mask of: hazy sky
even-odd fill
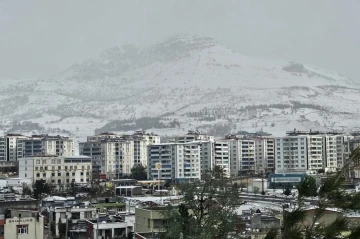
[[[212,37],[227,46],[243,54],[277,59],[292,60],[315,65],[342,73],[360,81],[359,69],[360,39],[360,0],[354,0],[216,0],[144,0],[140,1],[132,0],[125,1],[119,0],[67,0],[56,1],[0,0],[0,78],[34,78],[45,77],[63,70],[72,64],[95,56],[107,47],[129,43],[141,46],[153,44],[176,33],[187,33]]]

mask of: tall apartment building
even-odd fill
[[[207,148],[206,150],[202,151],[202,146],[211,147],[205,142],[192,141],[194,142],[182,143],[166,143],[150,145],[148,147],[148,178],[156,180],[157,179],[175,181],[189,180],[190,181],[197,180],[201,180],[201,159],[202,153],[208,152],[212,149]],[[161,170],[157,170],[156,166],[159,162],[162,166]],[[204,165],[204,170],[206,168]]]
[[[7,155],[6,151],[7,153],[6,146],[6,138],[4,137],[0,137],[0,161],[7,161]]]
[[[284,171],[295,172],[299,171],[301,172],[316,173],[320,170],[323,170],[327,172],[334,172],[343,166],[344,158],[344,142],[346,142],[353,138],[353,136],[340,134],[332,132],[327,133],[317,132],[308,132],[290,131],[286,137],[277,137],[275,142],[276,144],[276,168],[278,172]]]
[[[275,137],[276,157],[276,169],[277,173],[296,172],[306,172],[307,168],[308,161],[307,136],[289,136],[285,137]]]
[[[5,136],[4,137],[6,141],[6,149],[7,161],[17,161],[17,142],[18,140],[27,138],[27,137],[20,134],[8,134]]]
[[[258,173],[262,174],[270,172],[274,172],[275,168],[275,161],[274,159],[275,155],[274,138],[268,137],[258,137],[253,139],[255,142],[255,163],[256,161],[255,171],[258,175]]]
[[[133,166],[139,164],[146,166],[148,159],[147,146],[156,143],[160,143],[160,136],[151,133],[147,133],[144,131],[137,131],[131,135],[118,135],[111,133],[104,133],[94,136],[88,137],[87,142],[83,142],[79,144],[79,150],[81,155],[89,156],[93,158],[93,172],[94,178],[98,177],[117,178],[123,175],[129,175]]]
[[[348,170],[346,170],[347,174],[348,175],[346,175],[348,179],[354,181],[352,182],[359,183],[360,181],[360,160],[358,160],[354,162],[349,162],[348,160],[350,156],[352,151],[357,148],[360,147],[360,138],[353,138],[349,140],[348,139],[345,143],[344,141],[344,147],[343,152],[344,150],[344,155],[343,166],[348,165]]]
[[[0,160],[12,161],[16,161],[20,158],[27,156],[35,155],[39,154],[58,155],[70,156],[74,154],[74,139],[68,137],[58,136],[40,135],[26,136],[18,134],[8,134],[3,137],[0,137]]]
[[[23,158],[19,159],[19,177],[24,178],[31,178],[34,182],[41,179],[45,180],[55,186],[59,188],[64,188],[69,186],[72,182],[79,183],[86,183],[90,182],[91,178],[92,165],[92,161],[91,157],[83,156],[52,156],[45,155],[41,156],[35,156]]]
[[[224,139],[222,140],[217,140],[214,144],[214,158],[213,162],[214,166],[219,166],[223,169],[226,176],[230,176],[231,175],[230,162],[230,144],[229,140]]]

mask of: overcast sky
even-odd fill
[[[311,64],[339,72],[360,81],[359,73],[360,35],[360,0],[354,0],[216,0],[145,0],[141,1],[131,0],[126,1],[118,0],[82,0],[40,1],[22,0],[0,0],[0,78],[34,78],[45,77],[63,70],[73,64],[95,56],[108,47],[116,45],[131,43],[141,46],[149,45],[163,40],[167,37],[179,33],[187,33],[212,37],[228,47],[246,55],[277,59],[290,60]]]

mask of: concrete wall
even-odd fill
[[[136,208],[135,211],[135,228],[136,232],[153,232],[151,231],[157,232],[162,230],[162,225],[159,224],[160,220],[162,221],[163,220],[163,216],[161,212],[163,210],[155,210],[140,208]]]
[[[6,211],[6,210],[11,208],[16,209],[32,209],[37,210],[38,202],[35,200],[23,200],[19,201],[0,201],[0,214],[4,214]]]

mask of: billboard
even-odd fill
[[[301,181],[301,177],[273,177],[272,179],[271,177],[271,182],[280,183],[300,183]]]

